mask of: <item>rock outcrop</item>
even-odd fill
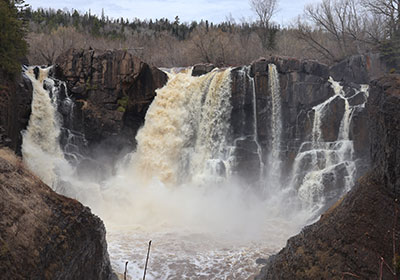
[[[378,78],[387,73],[388,66],[385,62],[383,58],[381,58],[380,54],[376,53],[377,54],[355,55],[347,58],[340,62],[336,64],[331,66],[329,70],[329,74],[334,80],[342,82],[349,84],[353,83],[362,84],[367,84],[371,81]]]
[[[369,138],[367,142],[369,147],[372,166],[371,171],[360,179],[354,188],[340,201],[323,215],[317,223],[307,227],[298,235],[289,239],[286,246],[276,255],[270,258],[267,265],[256,279],[396,279],[392,272],[400,269],[398,262],[399,256],[398,250],[400,226],[400,179],[400,169],[398,163],[400,159],[400,120],[399,116],[400,102],[400,75],[395,75],[381,77],[371,82],[370,96],[367,103],[366,115],[368,120],[366,124]]]
[[[307,141],[311,141],[315,112],[314,107],[336,95],[329,80],[330,76],[343,87],[344,93],[352,109],[349,136],[354,145],[354,156],[357,160],[357,178],[366,172],[370,163],[368,128],[368,117],[363,105],[366,101],[366,96],[361,90],[361,84],[368,84],[370,80],[382,74],[387,70],[385,64],[377,54],[351,57],[335,65],[329,67],[316,61],[274,56],[267,58],[262,58],[252,63],[250,68],[237,68],[232,70],[232,134],[234,139],[238,139],[245,135],[249,136],[238,141],[247,143],[238,147],[236,157],[242,159],[243,165],[238,167],[239,175],[257,177],[259,166],[259,156],[256,149],[262,148],[262,157],[264,161],[270,153],[272,130],[270,126],[272,113],[272,97],[269,82],[268,64],[274,64],[279,74],[279,81],[281,100],[282,129],[280,158],[283,162],[283,178],[289,178],[292,170],[293,162],[302,144]],[[323,141],[332,142],[338,139],[340,129],[346,106],[344,99],[338,96],[327,104],[322,115],[320,128]],[[257,122],[257,138],[260,146],[255,145],[253,128],[254,116]],[[203,74],[213,68],[206,69],[206,65],[197,66]],[[255,98],[257,106],[255,115],[253,106]],[[250,81],[246,75],[252,77],[254,81]],[[254,93],[251,88],[255,88]]]
[[[82,132],[90,144],[104,143],[113,153],[127,146],[134,146],[136,132],[143,124],[145,115],[148,108],[155,96],[155,90],[163,86],[167,80],[167,76],[164,72],[141,61],[136,57],[125,51],[113,51],[79,50],[71,49],[57,58],[55,76],[66,82],[68,94],[76,100],[77,107],[74,113],[74,123],[72,129]]]
[[[209,72],[213,70],[216,66],[210,63],[205,63],[207,64],[201,63],[203,64],[197,64],[193,66],[192,72],[192,76],[200,76]]]
[[[397,213],[400,209],[399,205],[390,189],[386,188],[376,175],[370,174],[362,177],[350,193],[324,214],[318,222],[303,229],[301,233],[289,239],[286,246],[276,255],[270,258],[267,265],[263,268],[261,274],[255,279],[277,279],[282,280],[299,279],[395,279],[386,264],[393,270],[393,244],[399,244],[400,238],[397,233],[400,232],[400,217]],[[383,268],[381,278],[381,264]]]
[[[255,62],[251,66],[251,76],[253,76],[256,87],[257,117],[258,136],[261,146],[265,148],[262,155],[265,159],[270,152],[268,143],[272,134],[269,125],[271,121],[272,98],[268,81],[268,64],[275,64],[279,74],[279,78],[281,98],[282,129],[281,158],[284,159],[284,170],[290,170],[294,159],[302,143],[310,138],[312,129],[313,113],[312,108],[334,95],[334,93],[328,81],[329,75],[329,71],[328,66],[314,61],[305,60],[303,61],[291,58],[271,57],[268,59],[261,59]],[[324,135],[329,136],[336,139],[338,127],[336,119],[340,112],[334,112],[329,115],[334,118],[327,121],[333,124],[337,124],[325,128]]]
[[[370,145],[371,158],[375,168],[381,176],[380,181],[398,196],[400,196],[400,106],[400,75],[389,75],[373,81],[371,84],[370,98],[367,104],[369,123]]]
[[[24,168],[23,163],[8,150],[0,149],[0,279],[91,279],[95,280],[110,279],[114,278],[110,264],[105,237],[105,229],[101,220],[90,212],[89,208],[85,207],[77,201],[57,194],[35,176]]]
[[[0,73],[0,147],[5,146],[10,148],[14,151],[19,154],[22,142],[22,138],[21,131],[25,129],[28,123],[31,111],[32,91],[32,86],[28,78],[21,75],[13,79],[2,73]]]

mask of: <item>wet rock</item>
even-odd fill
[[[105,280],[114,277],[110,264],[105,237],[105,229],[102,221],[91,213],[89,208],[85,207],[77,201],[57,194],[31,173],[25,169],[22,163],[9,151],[2,149],[0,153],[0,209],[1,213],[0,218],[0,279],[101,279]]]
[[[284,160],[283,165],[286,172],[290,171],[293,161],[301,143],[309,139],[311,133],[313,120],[313,107],[323,102],[334,94],[329,82],[328,81],[328,67],[315,61],[301,60],[292,58],[278,57],[273,56],[268,59],[262,58],[252,63],[251,67],[250,76],[254,76],[254,82],[256,86],[255,91],[257,103],[257,118],[258,140],[263,149],[263,158],[266,159],[269,152],[269,145],[271,134],[270,128],[272,101],[269,87],[268,64],[272,63],[276,65],[279,76],[281,99],[282,129],[281,158]],[[335,120],[333,127],[324,124],[326,137],[330,139],[337,135],[338,127],[336,120],[339,116],[334,116],[335,113],[339,114],[344,111],[334,104],[328,110],[333,111],[326,116],[326,121]],[[233,90],[237,87],[233,81]]]
[[[366,110],[356,110],[351,130],[355,145],[355,152],[360,155],[362,153],[371,158],[371,171],[360,178],[355,187],[343,198],[322,215],[318,222],[303,229],[301,233],[290,239],[285,247],[276,255],[269,259],[267,264],[256,279],[345,279],[353,274],[357,279],[389,279],[393,277],[392,273],[387,269],[380,269],[381,258],[390,265],[389,261],[393,259],[393,244],[400,242],[400,236],[394,233],[400,232],[400,217],[397,213],[400,209],[399,201],[400,195],[400,168],[398,164],[400,157],[400,119],[398,114],[400,107],[400,75],[388,75],[371,82],[370,96],[366,105]],[[338,188],[329,184],[329,177],[327,181],[328,190]]]
[[[257,182],[260,177],[261,168],[260,163],[260,156],[258,153],[258,147],[255,141],[250,136],[244,139],[240,139],[236,140],[235,144],[236,148],[235,147],[234,155],[236,160],[235,169],[235,174],[249,183],[253,183]]]
[[[349,105],[352,106],[362,105],[362,104],[366,103],[367,99],[364,92],[359,92],[348,98]]]
[[[197,64],[193,66],[192,72],[192,76],[199,76],[203,75],[212,71],[216,66],[210,63],[205,63],[207,64]]]
[[[74,117],[74,124],[70,129],[83,133],[88,141],[89,146],[96,146],[101,144],[112,155],[118,154],[126,146],[134,147],[136,131],[144,124],[144,118],[148,108],[155,96],[155,90],[163,86],[167,80],[167,76],[164,72],[141,61],[136,57],[125,51],[114,51],[80,50],[72,49],[58,56],[55,74],[56,78],[66,81],[69,94],[75,99],[78,104]]]
[[[321,118],[321,127],[322,137],[324,141],[332,142],[337,140],[339,133],[340,125],[344,115],[345,107],[345,102],[342,97],[336,96],[330,103],[326,105],[323,114]]]

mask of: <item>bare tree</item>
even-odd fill
[[[320,4],[306,6],[304,18],[298,20],[297,28],[299,38],[305,41],[326,60],[330,62],[338,61],[349,55],[366,52],[373,47],[374,43],[368,33],[369,25],[373,21],[368,21],[368,15],[364,13],[358,1],[356,0],[323,0]]]
[[[260,38],[262,45],[264,49],[268,49],[270,50],[275,48],[276,42],[276,35],[278,32],[278,28],[270,22],[273,15],[277,12],[277,0],[250,0],[249,2],[251,7],[253,11],[257,14],[258,18],[259,30],[258,28],[257,33]]]
[[[400,0],[362,0],[362,2],[375,17],[382,17],[385,28],[385,35],[389,38],[399,34],[400,28]]]
[[[371,36],[375,36],[377,43],[378,41],[379,48],[384,58],[386,58],[387,62],[392,63],[394,68],[398,68],[398,64],[400,64],[400,0],[362,0],[363,4],[365,5],[372,15],[372,18],[379,23],[380,28],[377,30],[372,29]]]
[[[250,5],[252,9],[257,15],[259,19],[260,24],[264,27],[267,27],[270,23],[270,21],[272,17],[277,11],[277,0],[250,0]]]

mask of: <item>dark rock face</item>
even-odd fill
[[[400,118],[399,114],[400,110],[400,75],[390,75],[381,78],[372,82],[371,85],[370,97],[367,105],[369,122],[370,144],[371,158],[382,177],[381,179],[390,190],[400,197]]]
[[[249,183],[253,183],[259,179],[261,170],[259,154],[256,136],[257,134],[255,125],[254,98],[255,100],[254,88],[254,84],[250,78],[249,80],[249,68],[237,68],[231,71],[232,77],[232,92],[231,103],[232,105],[231,120],[232,135],[235,148],[234,156],[236,158],[235,175],[246,180]]]
[[[192,72],[192,76],[200,76],[207,73],[211,72],[215,67],[215,65],[209,63],[207,64],[197,64],[193,66]]]
[[[167,82],[167,75],[163,72],[146,64],[126,51],[112,51],[78,50],[71,49],[57,58],[56,78],[66,81],[69,94],[75,99],[78,105],[75,114],[74,129],[83,132],[90,145],[102,143],[114,152],[119,151],[125,146],[135,146],[134,138],[138,129],[143,123],[146,112],[155,95],[155,89],[162,87]]]
[[[85,207],[75,200],[57,194],[23,167],[22,163],[9,151],[2,149],[0,153],[0,209],[1,213],[0,220],[0,279],[110,279],[114,277],[110,265],[105,237],[105,229],[101,220],[90,212],[89,208]]]
[[[285,247],[276,255],[270,258],[267,265],[256,279],[354,279],[353,276],[359,279],[396,279],[387,267],[382,261],[382,259],[393,269],[392,261],[394,257],[393,244],[400,243],[400,217],[398,213],[400,209],[399,201],[400,195],[400,168],[398,163],[400,158],[400,119],[398,115],[400,107],[400,75],[391,75],[382,77],[371,82],[370,96],[366,105],[366,110],[361,113],[356,111],[357,115],[352,130],[353,136],[360,147],[355,144],[355,149],[365,150],[364,146],[368,145],[371,161],[373,165],[371,171],[360,179],[351,192],[324,214],[318,222],[306,228],[298,235],[290,239]],[[366,143],[360,143],[366,139]],[[380,264],[383,268],[381,272]]]
[[[285,248],[268,260],[268,264],[263,268],[261,274],[256,279],[355,279],[380,279],[380,270],[381,256],[391,267],[393,256],[393,242],[398,244],[400,237],[396,234],[393,241],[393,232],[400,232],[400,216],[396,214],[400,207],[394,199],[394,194],[373,174],[362,177],[350,193],[325,213],[318,222],[303,229],[300,234],[289,239]],[[382,273],[383,279],[393,279],[391,272],[385,267]]]
[[[272,102],[270,88],[268,82],[268,64],[275,64],[279,75],[281,99],[282,129],[281,154],[286,173],[284,176],[290,172],[292,164],[301,144],[309,138],[311,134],[314,114],[313,107],[321,103],[330,97],[335,95],[328,81],[328,66],[314,61],[303,61],[291,58],[275,57],[271,57],[268,60],[263,58],[252,63],[251,67],[250,76],[254,77],[256,101],[258,138],[260,144],[263,148],[263,158],[265,159],[269,153],[269,142],[271,135],[271,127],[269,127],[271,115]],[[341,109],[332,102],[331,113],[326,115],[327,121],[335,125],[323,128],[324,137],[331,138],[336,138],[341,119],[337,119]],[[235,90],[235,83],[232,88]]]
[[[272,100],[269,83],[268,64],[276,65],[279,77],[282,122],[281,153],[280,157],[283,161],[284,179],[290,173],[295,158],[301,144],[311,140],[315,111],[314,107],[333,97],[335,93],[329,80],[330,76],[342,85],[346,97],[353,108],[349,132],[354,144],[354,156],[357,160],[357,178],[366,172],[370,162],[368,128],[368,118],[362,104],[366,101],[365,93],[361,92],[360,84],[368,84],[371,79],[384,73],[386,66],[378,55],[367,55],[363,56],[353,56],[330,68],[326,65],[314,61],[275,56],[267,58],[262,58],[252,63],[247,75],[254,78],[254,85],[249,85],[250,82],[243,78],[243,70],[233,69],[232,74],[232,127],[234,139],[242,135],[255,135],[251,132],[254,112],[251,103],[253,102],[251,88],[255,87],[257,134],[257,139],[262,149],[262,158],[264,162],[270,152],[271,130]],[[338,96],[327,103],[321,121],[321,137],[324,141],[331,142],[337,140],[346,105],[344,99]],[[240,157],[246,159],[247,165],[256,168],[259,157],[254,156],[254,148],[247,151],[241,150]]]
[[[366,55],[358,55],[352,56],[330,67],[329,71],[329,75],[336,81],[341,81],[347,83],[368,84],[370,81],[379,77],[386,73],[388,67],[384,61],[379,54],[370,54]]]
[[[0,146],[6,146],[10,148],[14,151],[20,154],[20,149],[22,142],[22,138],[21,131],[27,127],[31,111],[32,93],[32,86],[30,80],[22,75],[18,76],[15,81],[4,76],[0,72]]]

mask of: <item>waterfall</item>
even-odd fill
[[[268,157],[267,168],[268,166],[267,175],[267,180],[270,184],[271,179],[274,185],[278,185],[280,183],[281,169],[281,164],[282,162],[280,156],[281,147],[282,125],[281,102],[280,94],[279,75],[275,64],[268,64],[268,83],[270,91],[271,97],[271,117],[269,126],[271,135],[270,150]]]
[[[60,117],[58,111],[58,98],[59,88],[54,86],[54,81],[48,78],[51,67],[42,69],[37,67],[28,67],[24,74],[32,81],[33,90],[32,101],[32,111],[27,129],[23,134],[23,139],[22,152],[24,160],[28,167],[36,174],[47,184],[55,189],[58,178],[56,169],[58,164],[64,161],[64,156],[59,143],[59,139],[61,131],[60,126]]]
[[[313,107],[314,115],[311,137],[311,142],[304,142],[301,146],[294,162],[292,180],[292,186],[298,189],[298,195],[305,205],[314,209],[314,211],[319,211],[328,201],[337,199],[340,195],[349,190],[354,184],[356,167],[354,155],[353,141],[350,140],[349,133],[352,113],[356,108],[364,106],[368,97],[368,87],[364,85],[353,96],[347,97],[341,85],[330,77],[329,82],[335,94],[320,104]],[[328,142],[324,140],[322,129],[323,124],[322,120],[334,100],[343,100],[344,104],[344,112],[340,124],[336,140],[332,142]],[[348,100],[360,92],[362,92],[366,100],[360,105],[351,106]]]
[[[262,149],[260,143],[259,145],[258,136],[258,128],[257,123],[258,125],[257,110],[256,89],[254,78],[252,78],[248,75],[248,71],[250,71],[250,69],[248,69],[246,73],[246,75],[250,80],[252,96],[253,112],[253,130],[254,136],[253,134],[253,139],[256,144],[257,148],[257,153],[260,165],[260,169],[261,171],[260,175],[262,178],[263,174],[263,167]]]
[[[236,108],[232,113],[230,121],[232,125],[234,138],[233,142],[233,146],[230,152],[230,160],[232,163],[232,169],[235,174],[247,183],[254,184],[259,184],[262,177],[263,165],[262,149],[259,142],[258,131],[256,92],[254,78],[250,76],[251,67],[247,66],[245,67],[234,69],[235,82],[236,86],[233,98],[236,103],[232,106]],[[246,160],[246,164],[242,163]]]
[[[149,271],[148,279],[193,278],[249,279],[258,269],[254,259],[276,252],[284,245],[288,237],[298,232],[324,204],[350,188],[354,182],[355,162],[350,134],[350,123],[355,110],[361,110],[365,104],[352,105],[351,98],[360,93],[368,99],[368,87],[364,85],[351,96],[347,96],[340,84],[330,78],[329,82],[334,92],[333,96],[313,107],[310,114],[312,120],[309,138],[300,147],[293,164],[291,185],[281,185],[283,127],[282,120],[282,105],[279,76],[275,64],[268,66],[268,85],[267,108],[260,108],[256,96],[256,79],[250,76],[250,67],[231,69],[217,69],[198,77],[193,77],[190,69],[177,69],[168,71],[168,82],[163,88],[156,90],[156,95],[147,112],[144,125],[136,136],[137,148],[119,162],[107,178],[99,180],[98,175],[87,167],[88,175],[83,178],[77,175],[82,157],[80,147],[86,143],[84,135],[73,129],[74,103],[66,91],[65,83],[49,77],[50,68],[29,67],[25,73],[31,79],[33,87],[32,112],[27,129],[24,133],[22,150],[25,164],[58,192],[78,199],[104,220],[107,228],[107,239],[113,266],[119,273],[123,272],[125,261],[129,261],[128,270],[132,279],[140,278],[142,271],[142,245],[152,238],[156,249],[152,254],[152,267]],[[331,105],[339,100],[344,104],[336,139],[329,141],[324,132],[325,120]],[[267,124],[257,120],[257,109],[270,112]],[[270,133],[267,143],[259,142],[260,124]],[[238,179],[233,174],[248,174],[257,178],[251,182]],[[267,195],[260,196],[257,187],[260,183],[270,190]],[[249,173],[235,173],[237,168],[246,169]],[[241,82],[232,90],[233,81]]]
[[[199,77],[192,77],[190,69],[176,74],[170,73],[170,80],[164,88],[157,90],[157,95],[146,114],[145,125],[138,133],[137,137],[138,147],[133,161],[134,168],[147,178],[158,177],[161,181],[172,185],[185,181],[200,181],[207,180],[211,175],[222,176],[229,173],[228,150],[228,142],[231,107],[230,101],[231,89],[230,69],[222,71],[215,71]]]
[[[34,66],[31,67],[27,67],[24,73],[31,81],[33,89],[32,96],[31,113],[27,129],[23,131],[22,152],[24,162],[30,170],[38,176],[48,185],[57,192],[71,197],[85,199],[90,195],[87,191],[93,186],[89,183],[83,183],[78,180],[75,171],[77,165],[82,158],[79,145],[86,142],[83,134],[72,130],[74,103],[68,94],[65,82],[61,81],[49,76],[52,66],[45,68]]]

